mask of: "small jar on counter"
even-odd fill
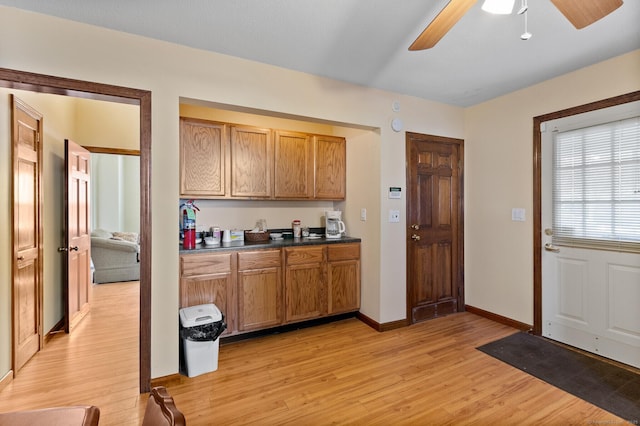
[[[296,238],[300,238],[301,236],[301,221],[299,220],[293,220],[292,225],[293,233],[293,237]]]

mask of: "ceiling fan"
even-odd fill
[[[438,42],[464,15],[478,0],[450,0],[449,2],[412,44],[409,48],[410,51],[414,51],[428,49],[434,47]],[[623,4],[623,0],[550,0],[561,13],[578,29],[583,28],[595,22],[611,13]],[[509,12],[513,7],[513,1],[507,0],[511,5]]]

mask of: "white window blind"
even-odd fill
[[[553,244],[578,247],[636,252],[640,252],[640,117],[627,119],[574,130],[556,133],[554,137],[553,190]]]

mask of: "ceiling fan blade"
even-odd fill
[[[562,14],[573,24],[576,29],[581,29],[593,23],[606,16],[618,8],[623,4],[623,0],[550,0]]]
[[[412,44],[409,48],[410,51],[414,51],[428,49],[433,47],[459,20],[478,0],[451,0],[440,12],[430,24],[425,29]]]

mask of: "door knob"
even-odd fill
[[[24,256],[18,256],[17,260],[21,261],[24,260]]]
[[[68,247],[70,248],[64,247],[60,247],[57,249],[59,253],[60,252],[78,251],[79,250],[78,246],[74,246],[72,247]]]
[[[418,241],[420,240],[420,236],[415,234],[414,233],[411,237],[414,241]]]
[[[420,228],[418,224],[413,224],[412,223],[411,228],[415,230],[419,230]]]
[[[546,243],[544,246],[545,250],[548,251],[552,252],[556,252],[556,253],[560,251],[560,250],[558,247],[554,246],[550,243]]]

